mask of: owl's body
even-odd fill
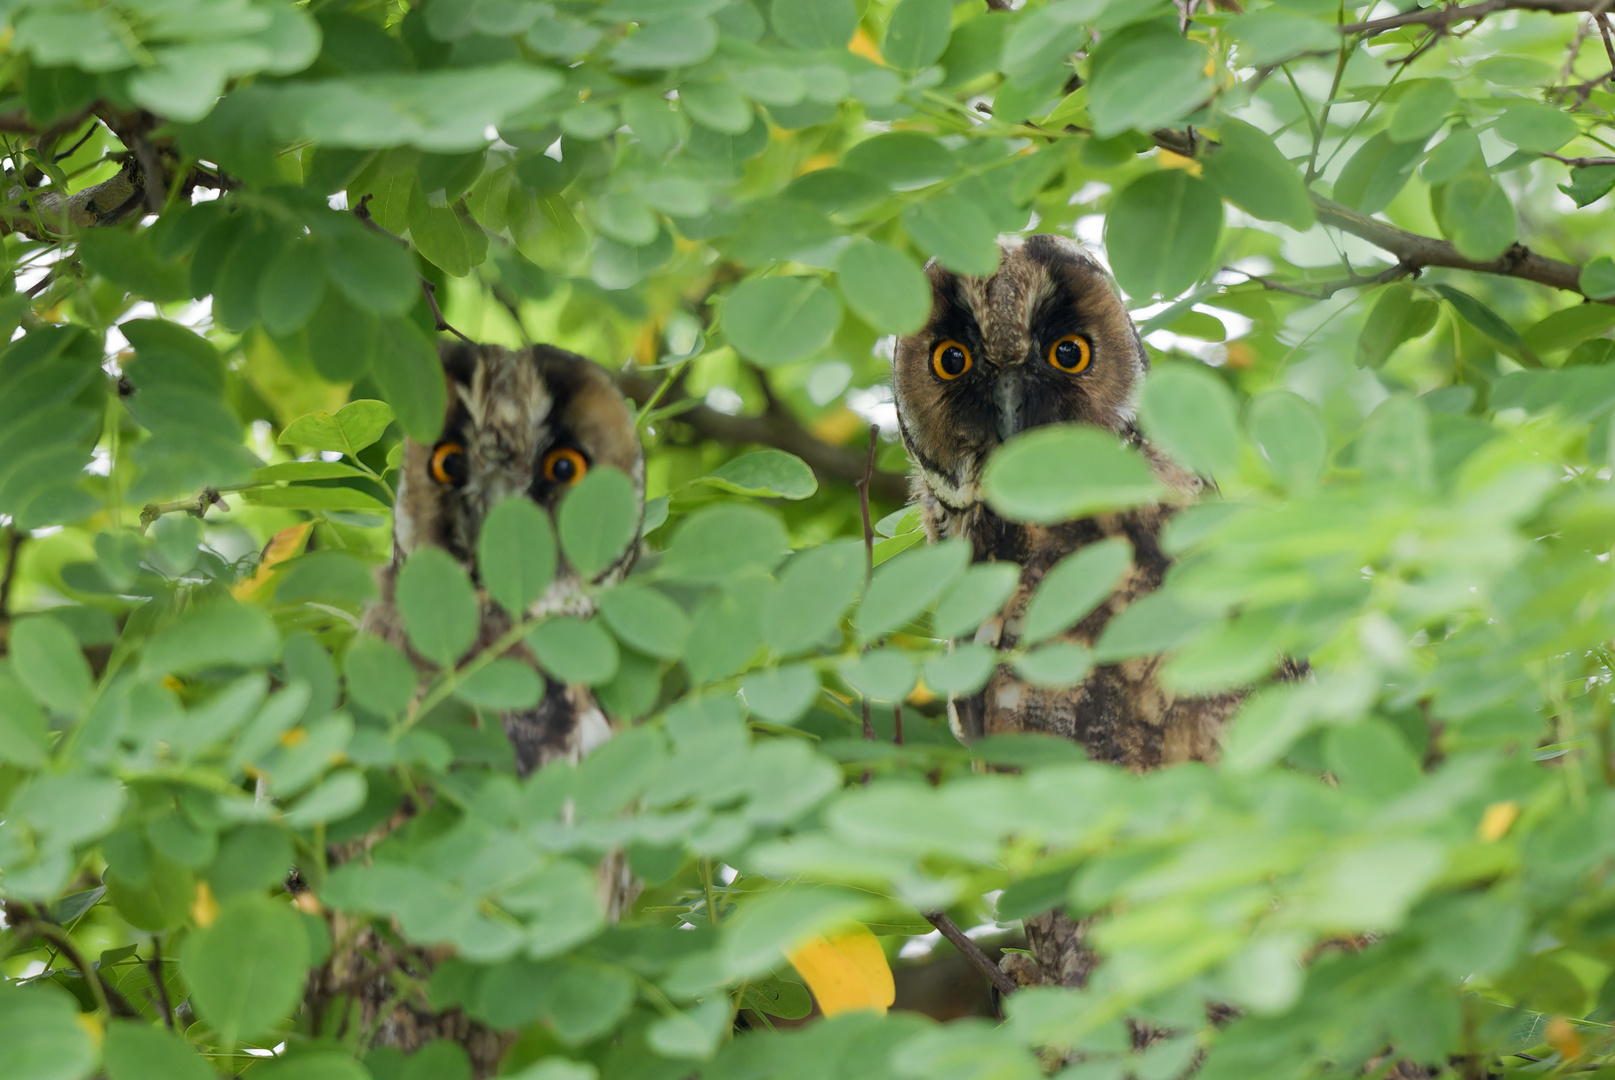
[[[485,515],[506,496],[528,497],[552,516],[566,490],[593,468],[614,467],[628,475],[643,500],[644,461],[632,417],[605,370],[580,356],[542,345],[520,351],[457,344],[443,348],[442,359],[451,394],[442,435],[432,444],[406,443],[395,509],[393,561],[381,574],[382,599],[366,613],[361,628],[405,650],[424,671],[433,666],[413,655],[392,592],[397,573],[409,554],[426,545],[446,549],[476,577],[477,542]],[[466,1050],[477,1078],[493,1075],[512,1037],[480,1026],[456,1010],[434,1011],[420,992],[438,960],[437,951],[397,944],[396,936],[381,935],[366,920],[335,913],[332,917],[333,954],[311,982],[306,1002],[312,1015],[355,1007],[361,1029],[375,1032],[370,1044],[412,1051],[436,1039],[449,1039]],[[545,696],[532,708],[500,715],[520,777],[556,761],[574,762],[612,736],[612,726],[588,686],[561,683],[545,674]],[[629,572],[638,541],[615,563],[585,583],[562,559],[553,583],[527,611],[527,616],[594,614],[586,584],[612,584]],[[615,922],[637,891],[624,857],[618,851],[603,859],[596,872],[599,899],[606,916]],[[478,588],[482,622],[473,654],[510,630],[511,617]],[[406,807],[386,826],[329,854],[333,863],[368,857],[369,849],[420,807]],[[520,644],[506,656],[538,666]],[[394,970],[410,975],[414,989],[400,989]]]
[[[915,494],[931,540],[961,536],[971,543],[974,561],[1009,561],[1022,567],[1019,586],[999,615],[981,628],[976,640],[1007,649],[1018,644],[1027,602],[1049,569],[1062,558],[1089,544],[1116,537],[1129,543],[1134,560],[1109,598],[1061,637],[1092,648],[1111,617],[1160,585],[1169,563],[1159,544],[1161,531],[1178,506],[1196,500],[1205,483],[1143,440],[1133,423],[1148,358],[1136,330],[1104,271],[1077,244],[1061,236],[1037,235],[1003,251],[999,271],[990,278],[964,277],[932,265],[933,309],[926,328],[897,342],[893,381],[903,439],[915,464]],[[1140,770],[1174,762],[1212,759],[1221,727],[1241,697],[1192,698],[1173,695],[1155,679],[1159,657],[1096,666],[1080,685],[1055,690],[1033,686],[1007,666],[998,669],[982,692],[950,703],[951,715],[960,738],[1020,732],[1056,734],[1082,743],[1092,757]],[[1168,492],[1168,501],[1052,525],[1017,524],[1000,518],[984,501],[979,480],[990,453],[1014,434],[1041,425],[1074,422],[1098,426],[1137,448]]]
[[[1134,558],[1118,585],[1098,607],[1061,636],[1091,648],[1112,617],[1160,585],[1169,563],[1160,546],[1161,531],[1177,508],[1198,498],[1205,482],[1148,444],[1134,426],[1136,403],[1149,362],[1141,340],[1108,276],[1080,246],[1062,236],[1036,235],[1003,250],[999,271],[989,278],[971,278],[930,265],[933,305],[927,327],[898,341],[894,362],[894,389],[902,436],[915,467],[914,490],[930,540],[965,538],[976,561],[1008,561],[1021,566],[1019,585],[998,615],[982,626],[975,640],[1007,649],[1019,644],[1028,600],[1055,562],[1088,545],[1115,537],[1129,543]],[[1032,685],[1007,665],[998,668],[980,693],[949,701],[950,718],[960,739],[1020,732],[1058,735],[1082,743],[1090,757],[1140,771],[1176,762],[1214,759],[1221,728],[1243,696],[1179,697],[1156,679],[1159,656],[1097,666],[1076,686],[1054,689]],[[998,516],[984,501],[980,479],[989,455],[1003,442],[1029,427],[1078,422],[1100,427],[1138,449],[1168,493],[1164,502],[1047,526],[1010,522]],[[1024,921],[1035,964],[1007,964],[1022,981],[1083,986],[1095,957],[1082,943],[1084,927],[1056,910]]]
[[[562,495],[592,467],[614,467],[627,474],[642,498],[644,478],[643,455],[629,410],[604,369],[578,355],[542,345],[516,352],[497,347],[456,344],[444,348],[443,361],[452,396],[442,435],[434,444],[406,443],[395,512],[393,565],[382,574],[383,602],[367,613],[366,628],[407,649],[407,640],[392,601],[392,579],[404,559],[419,546],[443,547],[475,574],[475,551],[482,521],[495,504],[512,495],[525,495],[553,515]],[[558,758],[574,761],[610,736],[610,726],[587,686],[562,684],[546,677],[546,695],[535,708],[501,716],[521,776]],[[562,560],[555,580],[526,614],[591,616],[594,607],[579,578]],[[483,595],[477,651],[510,630],[509,616]],[[614,584],[630,570],[638,545],[631,545],[621,558],[591,579],[594,584]],[[511,655],[532,662],[520,645]]]

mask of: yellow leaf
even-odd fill
[[[305,890],[296,894],[294,898],[294,905],[306,914],[318,916],[324,912],[322,906],[313,892]]]
[[[1517,802],[1511,800],[1493,803],[1487,806],[1477,829],[1478,837],[1488,843],[1497,841],[1505,835],[1519,815],[1520,809]]]
[[[212,925],[219,915],[219,906],[207,881],[197,881],[195,889],[195,895],[190,913],[197,926],[204,929]]]
[[[834,153],[827,152],[811,156],[804,160],[798,168],[797,174],[800,175],[830,167],[836,164],[840,156]]]
[[[1545,1033],[1546,1040],[1567,1061],[1580,1057],[1583,1051],[1583,1045],[1576,1027],[1565,1017],[1555,1017],[1547,1026]]]
[[[865,30],[860,26],[848,46],[848,51],[884,66],[885,62],[874,42]]]
[[[280,745],[288,749],[294,748],[302,744],[307,738],[306,728],[299,726],[291,729],[282,734],[279,740]]]
[[[311,522],[291,526],[277,532],[264,549],[259,565],[254,573],[231,586],[231,593],[238,600],[253,600],[268,581],[279,564],[301,553],[314,526]]]
[[[1201,177],[1203,170],[1201,163],[1197,160],[1180,155],[1164,149],[1159,151],[1158,160],[1162,168],[1171,169],[1181,169],[1196,177]]]
[[[917,682],[907,700],[908,705],[921,706],[937,700],[937,695],[927,687],[923,679]]]
[[[867,433],[867,421],[849,408],[844,407],[815,419],[809,426],[815,437],[823,441],[838,445],[847,441],[856,434]]]
[[[98,1048],[101,1046],[104,1038],[104,1026],[98,1014],[80,1012],[74,1017]]]
[[[891,969],[876,937],[864,925],[857,924],[828,936],[811,938],[787,957],[807,984],[824,1015],[828,1016],[859,1009],[885,1013],[895,1000],[895,986]]]

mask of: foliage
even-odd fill
[[[395,993],[514,1034],[502,1070],[525,1077],[1033,1077],[1058,1068],[1084,1080],[1241,1077],[1384,1075],[1398,1058],[1453,1076],[1575,1075],[1609,1062],[1615,1016],[1611,668],[1612,307],[1578,301],[1615,295],[1607,205],[1615,159],[1569,157],[1609,146],[1608,27],[1502,0],[1467,24],[1452,10],[1286,0],[1235,11],[1122,0],[1032,0],[1015,12],[944,0],[312,0],[7,0],[0,115],[8,165],[0,395],[0,514],[10,537],[0,689],[0,1053],[16,1079],[468,1076],[460,1047],[369,1051],[364,1026],[299,1008],[306,977],[365,924],[444,957],[426,982],[396,972]],[[1128,553],[1095,546],[1053,572],[1028,613],[1028,648],[1005,657],[964,639],[1005,601],[1015,576],[924,536],[897,502],[900,445],[878,450],[873,571],[867,578],[856,491],[866,414],[880,416],[881,338],[924,321],[923,260],[988,274],[1000,232],[1061,231],[1104,246],[1157,361],[1139,416],[1152,439],[1218,480],[1222,495],[1173,519],[1168,585],[1112,622],[1093,652],[1046,639],[1087,613]],[[396,599],[427,673],[356,625],[385,558],[402,437],[435,438],[445,396],[431,342],[445,321],[481,341],[549,340],[619,367],[648,442],[647,554],[590,619],[526,620],[476,654],[477,587],[453,558],[423,550],[401,570]],[[1094,921],[1102,961],[1088,990],[1019,989],[1000,1024],[856,1011],[789,1030],[733,1034],[734,1009],[797,1018],[804,1000],[785,955],[856,920],[896,944],[930,929],[921,912],[1005,925],[1063,904]],[[1193,694],[1259,685],[1228,731],[1222,764],[1124,775],[1051,738],[954,743],[937,696],[974,690],[1000,661],[1056,686],[1101,663],[1166,652],[1166,683]],[[515,614],[569,563],[605,567],[633,538],[629,485],[600,469],[549,520],[525,504],[498,507],[480,541],[477,584]],[[994,507],[1033,522],[1116,509],[1158,494],[1136,453],[1090,431],[1044,429],[1006,446],[985,480]],[[496,712],[532,705],[542,681],[498,652],[521,639],[556,678],[587,684],[628,728],[582,762],[516,781]],[[592,867],[618,848],[647,888],[619,926],[599,908]],[[1280,655],[1310,659],[1312,679],[1268,685]],[[1135,1050],[1130,1022],[1167,1032]],[[369,837],[372,859],[331,859]],[[1240,1010],[1215,1027],[1207,1001]]]

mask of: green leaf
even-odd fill
[[[816,0],[808,5],[794,0],[773,0],[770,9],[770,20],[776,33],[789,44],[801,49],[844,49],[856,31],[859,13],[852,0]]]
[[[789,549],[788,535],[776,515],[760,507],[737,503],[724,503],[702,509],[682,522],[675,531],[665,551],[661,572],[671,580],[694,583],[721,583],[752,570],[770,571],[783,560]]]
[[[451,276],[463,277],[486,259],[488,245],[487,236],[477,224],[450,206],[433,206],[418,184],[410,189],[408,208],[409,233],[412,243],[421,256]]]
[[[491,596],[515,619],[521,619],[554,579],[558,565],[557,542],[549,517],[527,497],[517,495],[501,500],[484,518],[477,545],[477,568],[479,580]]]
[[[380,638],[362,633],[349,646],[344,664],[349,695],[361,705],[384,716],[397,716],[407,709],[415,695],[416,677],[414,668],[400,650]]]
[[[414,649],[424,657],[444,667],[453,666],[476,642],[479,625],[479,606],[471,581],[456,559],[442,548],[424,546],[417,549],[404,564],[395,581],[394,598]]]
[[[1303,53],[1327,51],[1334,52],[1340,47],[1340,36],[1333,26],[1333,12],[1328,23],[1317,18],[1273,6],[1252,13],[1239,15],[1227,24],[1227,30],[1241,43],[1237,53],[1239,65],[1267,68]]]
[[[665,659],[676,659],[681,656],[691,629],[690,619],[676,603],[661,592],[648,586],[620,586],[602,594],[599,599],[600,612],[606,623],[621,642],[642,653]]]
[[[346,404],[335,414],[315,412],[304,415],[287,426],[277,441],[283,445],[297,445],[316,450],[339,452],[352,457],[378,440],[395,417],[392,408],[382,401],[362,399]]]
[[[1484,169],[1485,165],[1477,132],[1460,121],[1449,133],[1429,154],[1420,170],[1421,177],[1430,185],[1443,184],[1472,169]]]
[[[504,711],[532,709],[544,696],[545,688],[543,679],[526,664],[516,660],[501,658],[492,661],[474,672],[454,689],[455,696],[475,706]]]
[[[1096,137],[1106,139],[1131,129],[1146,132],[1165,126],[1194,110],[1211,96],[1214,85],[1205,72],[1211,58],[1205,46],[1157,23],[1142,23],[1103,35],[1091,61],[1088,105]]]
[[[384,396],[395,411],[399,423],[409,436],[422,443],[432,443],[442,430],[447,404],[447,390],[441,365],[432,342],[414,323],[406,319],[386,319],[381,322],[378,349],[373,368],[373,375]]]
[[[749,711],[767,721],[779,724],[792,724],[806,712],[819,693],[820,685],[816,671],[808,664],[795,664],[755,672],[746,676],[741,685],[742,696]]]
[[[712,1057],[731,1024],[731,1007],[727,994],[718,993],[688,1010],[666,1015],[655,1021],[646,1030],[646,1041],[654,1051],[665,1057],[683,1060],[706,1060]]]
[[[311,318],[306,330],[309,358],[315,370],[322,378],[332,382],[350,382],[358,379],[370,371],[376,353],[380,322],[374,315],[350,304],[336,291],[327,289],[322,302]]]
[[[917,246],[957,273],[976,276],[989,276],[997,270],[1000,254],[997,242],[998,228],[978,203],[958,194],[948,194],[910,206],[902,215],[903,225]]]
[[[307,324],[324,299],[327,283],[325,253],[316,241],[305,239],[289,244],[265,270],[259,285],[257,304],[260,318],[266,331],[277,337],[292,333]]]
[[[1107,539],[1084,547],[1060,560],[1045,576],[1027,606],[1021,640],[1025,645],[1033,645],[1065,630],[1086,616],[1109,595],[1131,563],[1132,553],[1128,542],[1118,539]]]
[[[744,281],[729,294],[722,311],[723,329],[729,341],[743,355],[769,368],[813,355],[830,343],[841,320],[841,308],[834,295],[814,277],[765,277]]]
[[[1601,255],[1590,260],[1581,272],[1579,283],[1582,292],[1592,299],[1601,300],[1615,297],[1615,259]]]
[[[994,453],[983,475],[989,506],[1012,520],[1040,523],[1053,523],[1155,501],[1162,492],[1148,465],[1109,433],[1089,426],[1045,426],[1017,436]]]
[[[631,69],[688,67],[697,64],[711,56],[718,44],[718,29],[711,19],[687,15],[677,15],[646,23],[615,46],[609,56],[616,67]]]
[[[48,616],[32,616],[18,621],[12,629],[10,644],[10,670],[39,702],[52,711],[65,716],[80,717],[89,703],[93,684],[91,669],[71,631],[59,621]]]
[[[339,242],[331,245],[325,264],[331,280],[355,306],[381,316],[402,316],[419,300],[419,277],[406,249],[396,241],[367,230],[344,230]]]
[[[526,640],[543,667],[560,681],[598,686],[610,681],[618,670],[619,654],[615,641],[598,622],[566,617],[548,619],[529,633]]]
[[[795,455],[780,450],[766,449],[744,454],[730,460],[699,481],[722,490],[742,495],[800,500],[810,497],[818,490],[818,483],[811,468]]]
[[[1124,189],[1113,202],[1105,224],[1106,245],[1118,283],[1131,295],[1140,298],[1157,295],[1176,296],[1209,271],[1216,254],[1222,226],[1222,203],[1211,186],[1189,175],[1185,170],[1173,169],[1147,173]]]
[[[1369,415],[1357,446],[1357,462],[1369,482],[1409,483],[1421,490],[1428,490],[1434,478],[1428,414],[1422,402],[1405,394],[1398,394],[1386,399]]]
[[[274,601],[276,605],[309,602],[357,608],[378,595],[373,565],[344,552],[330,550],[312,552],[284,564],[275,586]]]
[[[950,585],[963,576],[970,560],[969,546],[960,540],[951,540],[908,551],[877,568],[871,580],[863,602],[853,620],[855,630],[862,641],[871,641],[903,626],[923,613]]]
[[[908,256],[884,244],[859,237],[842,252],[838,268],[838,287],[845,305],[877,331],[896,334],[914,333],[923,326],[930,312],[932,300],[930,284],[923,272]]]
[[[1421,142],[1394,142],[1383,132],[1372,137],[1357,150],[1343,168],[1334,186],[1334,199],[1366,214],[1375,213],[1385,208],[1404,187],[1423,152]]]
[[[999,661],[999,653],[985,645],[974,643],[955,644],[946,654],[928,660],[923,666],[923,676],[926,687],[936,693],[955,696],[973,693],[985,685]]]
[[[1249,431],[1274,477],[1290,491],[1303,491],[1316,481],[1327,459],[1328,439],[1322,414],[1311,402],[1286,390],[1271,390],[1255,398],[1250,407]]]
[[[1383,287],[1382,293],[1364,324],[1357,346],[1357,363],[1361,366],[1379,369],[1403,342],[1424,335],[1432,328],[1439,313],[1439,306],[1422,299],[1416,291],[1404,284],[1393,283]]]
[[[105,1066],[110,1080],[215,1080],[217,1075],[203,1058],[178,1034],[138,1021],[117,1020],[108,1025],[102,1048]]]
[[[267,485],[285,481],[336,479],[363,477],[364,473],[355,467],[338,462],[319,461],[297,461],[280,463],[255,470],[253,476],[254,483]]]
[[[1469,294],[1447,285],[1436,285],[1435,289],[1444,298],[1471,324],[1497,341],[1517,348],[1523,345],[1521,337],[1515,329],[1489,308]]]
[[[888,64],[900,69],[917,70],[933,65],[946,50],[951,33],[952,0],[901,0],[890,16],[881,48],[882,55]]]
[[[1444,125],[1448,116],[1459,107],[1459,97],[1451,82],[1443,78],[1420,79],[1410,85],[1399,101],[1386,132],[1392,142],[1421,144]]]
[[[814,647],[836,631],[843,614],[862,589],[864,573],[865,555],[862,542],[841,539],[795,554],[780,573],[764,618],[764,635],[769,646],[780,655],[790,655]]]
[[[1575,119],[1561,107],[1530,101],[1511,101],[1506,105],[1503,113],[1494,124],[1493,130],[1504,140],[1523,150],[1539,153],[1550,153],[1556,151],[1566,143],[1580,135],[1580,128]]]
[[[389,508],[374,497],[356,489],[345,487],[316,487],[304,485],[294,485],[285,487],[268,487],[249,489],[241,494],[245,502],[253,505],[286,509],[318,511],[354,511],[385,515]]]
[[[1220,149],[1201,158],[1204,179],[1224,198],[1260,219],[1281,222],[1303,232],[1315,222],[1315,210],[1298,170],[1286,160],[1269,135],[1248,124],[1229,118],[1223,121],[1219,135]]]
[[[10,762],[25,768],[33,768],[43,764],[49,757],[51,746],[46,716],[9,674],[0,671],[0,761]]]
[[[915,663],[906,652],[895,649],[876,649],[866,653],[853,655],[842,660],[838,669],[841,676],[851,687],[867,698],[885,701],[903,702],[916,683]]]
[[[1240,449],[1236,402],[1224,381],[1199,364],[1182,363],[1163,367],[1151,373],[1146,381],[1138,419],[1151,440],[1174,459],[1204,475],[1230,474],[1238,469]]]
[[[20,1080],[81,1080],[96,1070],[98,1054],[88,1027],[79,1022],[79,1009],[71,997],[53,983],[35,981],[26,989],[6,980],[0,983],[0,1055],[4,1056],[8,1074]]]
[[[364,805],[369,789],[363,773],[355,769],[342,769],[331,774],[300,798],[285,814],[286,823],[294,828],[303,829],[349,817]]]
[[[1535,352],[1547,354],[1571,348],[1583,341],[1601,335],[1615,324],[1615,307],[1599,304],[1581,304],[1551,313],[1529,328],[1524,335],[1525,344]]]
[[[1615,165],[1597,165],[1584,167],[1573,167],[1570,171],[1570,183],[1566,185],[1559,185],[1559,190],[1570,196],[1579,208],[1589,205],[1609,192],[1615,185]]]
[[[840,168],[867,176],[895,190],[902,191],[921,189],[951,176],[960,164],[952,151],[936,138],[917,131],[894,131],[875,135],[852,146],[842,158]]]
[[[592,580],[619,563],[637,534],[642,512],[634,485],[627,475],[615,468],[599,467],[589,471],[564,498],[558,512],[557,531],[561,549],[573,570],[585,580]]]
[[[1019,568],[1011,563],[985,563],[971,566],[961,580],[948,591],[938,604],[932,620],[933,633],[941,637],[950,638],[972,633],[990,616],[998,613],[1015,589],[1020,577]]]
[[[191,991],[191,1001],[225,1047],[262,1038],[295,1010],[302,994],[310,959],[307,935],[297,911],[288,903],[248,893],[225,901],[212,925],[195,930],[185,939],[179,966]]]
[[[178,621],[154,634],[147,642],[141,670],[145,676],[184,675],[214,667],[256,667],[268,665],[280,652],[280,635],[268,614],[260,607],[235,603],[227,599],[211,599],[188,608]]]
[[[1191,639],[1208,621],[1207,617],[1188,611],[1171,591],[1160,590],[1136,600],[1109,621],[1094,649],[1094,658],[1101,663],[1112,663],[1119,660],[1167,652]]]
[[[1449,183],[1432,189],[1431,197],[1436,219],[1443,233],[1465,257],[1479,261],[1486,261],[1500,257],[1517,239],[1516,211],[1507,194],[1495,180],[1487,174],[1471,172],[1459,176]]]
[[[1062,641],[1048,644],[1017,657],[1013,662],[1016,672],[1034,686],[1055,689],[1073,686],[1083,681],[1092,668],[1094,656],[1092,651],[1076,643]]]

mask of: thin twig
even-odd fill
[[[942,911],[925,913],[925,918],[951,943],[963,954],[970,963],[986,976],[1003,995],[1010,995],[1019,989],[1019,985],[995,963]]]
[[[477,345],[475,341],[451,325],[445,320],[435,296],[435,285],[423,275],[417,274],[420,287],[434,320],[435,328],[440,332],[444,331],[452,333],[468,344]],[[408,250],[410,246],[408,241],[375,222],[368,210],[368,203],[374,196],[370,193],[365,193],[351,211],[367,228],[396,242]]]
[[[8,526],[5,531],[8,538],[8,547],[3,575],[0,575],[0,623],[10,619],[10,599],[22,546],[27,536],[13,526]]]
[[[900,746],[904,744],[903,716],[901,703],[898,702],[893,704],[894,724],[894,744]]]
[[[59,163],[78,151],[96,132],[101,123],[99,119],[95,119],[85,132],[68,150],[55,154],[52,159],[53,164]]]
[[[95,965],[88,961],[68,933],[62,928],[41,915],[24,919],[16,926],[20,936],[25,932],[35,934],[48,940],[79,970],[99,1010],[107,1012],[109,1016],[138,1017],[139,1013],[117,989],[106,982]]]
[[[859,497],[866,557],[866,588],[873,571],[873,557],[874,535],[869,506],[869,486],[873,476],[879,429],[877,425],[871,425],[869,432],[869,447],[863,476],[855,484]],[[872,721],[871,708],[867,695],[861,695],[863,738],[867,741],[873,741],[875,737]],[[862,777],[866,785],[871,777],[867,769]]]
[[[147,209],[153,214],[160,214],[167,200],[167,187],[161,164],[153,147],[142,135],[134,134],[130,148],[134,153],[145,178],[144,193]]]
[[[1580,168],[1615,165],[1615,157],[1566,157],[1553,153],[1545,153],[1543,156],[1570,166]]]
[[[1445,30],[1458,23],[1479,20],[1497,11],[1508,10],[1536,11],[1560,14],[1585,13],[1596,7],[1596,0],[1484,0],[1484,2],[1466,6],[1453,5],[1437,8],[1416,9],[1381,18],[1338,26],[1341,33],[1374,35],[1411,25],[1423,25]]]
[[[175,1026],[174,1015],[163,975],[160,938],[152,937],[152,957],[147,963],[147,968],[155,984],[161,1015],[168,1028],[172,1030]]]
[[[1379,273],[1371,275],[1352,275],[1346,278],[1320,284],[1310,290],[1298,287],[1270,278],[1227,267],[1226,270],[1245,274],[1247,281],[1258,283],[1267,289],[1317,300],[1326,300],[1345,288],[1375,286],[1419,273],[1418,267],[1406,262],[1399,262]]]
[[[198,495],[190,498],[161,503],[148,503],[142,509],[140,516],[141,525],[140,530],[143,534],[158,518],[168,513],[183,512],[202,519],[210,507],[217,506],[228,513],[230,507],[221,496],[221,491],[237,491],[253,485],[235,485],[224,488],[207,487]]]

